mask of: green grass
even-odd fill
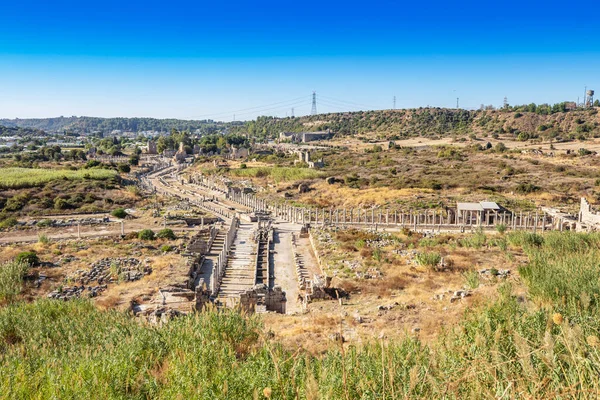
[[[0,301],[11,302],[20,294],[23,288],[23,277],[28,272],[29,264],[25,262],[12,261],[0,264]],[[1,341],[0,343],[0,351],[1,349]]]
[[[250,168],[230,170],[230,173],[238,177],[255,178],[266,177],[271,178],[277,182],[282,181],[286,182],[299,180],[320,178],[324,176],[322,173],[313,169],[306,168],[284,167],[254,167]]]
[[[41,186],[51,181],[58,180],[81,180],[85,179],[104,180],[114,178],[117,174],[115,171],[103,169],[71,170],[63,170],[24,168],[0,168],[0,189],[16,189]]]
[[[419,265],[426,267],[430,269],[436,269],[441,261],[441,255],[437,252],[424,252],[416,254],[415,258]]]
[[[15,303],[0,309],[0,390],[3,398],[68,398],[137,399],[154,398],[243,399],[264,398],[267,392],[274,399],[429,399],[499,398],[564,399],[597,398],[600,393],[600,308],[596,300],[600,292],[600,272],[597,267],[600,251],[600,234],[546,233],[541,240],[519,232],[508,238],[513,247],[519,241],[530,262],[519,270],[530,291],[525,302],[515,296],[509,283],[501,284],[497,300],[468,309],[459,324],[426,344],[413,337],[395,341],[373,339],[367,343],[351,343],[343,348],[333,340],[325,353],[314,355],[302,350],[285,349],[268,335],[257,316],[247,317],[234,311],[208,312],[175,319],[162,326],[146,325],[118,311],[100,311],[87,301],[58,302],[42,300],[31,303]]]

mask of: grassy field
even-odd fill
[[[99,169],[77,170],[62,170],[22,168],[0,168],[0,189],[16,189],[41,186],[51,181],[63,179],[64,180],[81,180],[86,179],[103,180],[112,178],[116,176],[116,172],[111,170]]]
[[[15,303],[0,310],[0,392],[7,398],[118,398],[289,399],[520,398],[597,398],[600,393],[600,360],[599,317],[600,271],[597,266],[600,249],[600,235],[555,232],[541,235],[520,232],[507,235],[508,246],[529,256],[529,262],[519,271],[530,292],[526,295],[515,295],[510,284],[501,284],[497,300],[471,308],[457,327],[449,330],[432,343],[426,345],[412,336],[398,342],[373,338],[370,344],[342,345],[339,340],[332,339],[327,351],[317,356],[300,349],[287,349],[269,338],[257,317],[247,317],[232,311],[205,313],[176,319],[161,327],[142,325],[127,315],[113,311],[100,312],[89,302],[55,302],[44,300],[31,303]]]

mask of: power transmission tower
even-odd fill
[[[291,117],[294,118],[294,109],[292,106],[291,111]]]
[[[508,106],[508,101],[506,95],[503,100],[503,107],[505,110]]]
[[[459,99],[457,96],[456,108],[459,109]]]
[[[396,96],[394,96],[393,99],[393,108],[395,111],[396,107]]]
[[[311,115],[316,115],[317,113],[316,96],[316,91],[313,91],[312,98],[312,104]]]

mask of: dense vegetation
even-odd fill
[[[374,138],[393,140],[419,136],[429,137],[456,136],[471,134],[499,135],[507,134],[523,140],[534,139],[539,137],[556,139],[565,138],[582,138],[600,135],[600,125],[597,119],[597,108],[592,108],[585,110],[568,110],[565,102],[553,106],[534,104],[510,107],[500,110],[473,110],[430,108],[395,110],[363,111],[355,112],[323,114],[293,118],[259,117],[236,130],[245,131],[258,138],[274,138],[284,131],[292,132],[330,130],[339,136],[350,135],[369,135]]]
[[[64,132],[91,133],[96,132],[109,133],[115,130],[120,130],[126,132],[136,132],[149,131],[168,132],[172,129],[192,131],[198,130],[202,133],[214,133],[236,123],[223,123],[210,120],[189,120],[167,119],[143,118],[120,118],[74,117],[41,118],[37,119],[1,119],[0,124],[9,127],[15,127],[30,128],[44,130],[48,132]]]
[[[246,317],[232,311],[205,313],[176,319],[163,326],[146,326],[117,311],[100,312],[89,302],[56,302],[45,300],[28,304],[16,302],[0,310],[0,391],[7,398],[234,398],[371,399],[424,398],[596,398],[600,392],[598,377],[600,370],[600,270],[596,267],[600,253],[600,235],[553,232],[543,235],[518,232],[507,235],[506,239],[511,249],[524,252],[530,261],[519,270],[530,291],[527,296],[513,294],[510,283],[500,287],[498,299],[468,311],[459,326],[447,332],[431,344],[425,344],[412,337],[397,343],[374,339],[370,344],[343,346],[338,339],[332,341],[328,351],[318,357],[303,351],[286,349],[271,339],[256,317]]]
[[[15,126],[3,126],[0,121],[0,136],[13,136],[17,137],[30,136],[38,136],[45,135],[44,131],[39,129],[27,128]]]

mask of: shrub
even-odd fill
[[[424,253],[418,253],[416,256],[416,260],[419,265],[435,270],[441,261],[441,255],[436,252],[426,252]]]
[[[155,238],[155,232],[149,229],[144,229],[138,232],[138,239],[143,240],[154,240]]]
[[[35,266],[39,264],[39,259],[36,253],[32,251],[25,251],[27,252],[22,252],[17,255],[15,259],[16,263],[24,263],[28,265],[29,266]]]
[[[478,271],[474,270],[470,270],[463,273],[463,277],[464,277],[466,282],[466,286],[470,289],[475,289],[479,287],[480,283],[479,275]]]
[[[0,229],[6,229],[14,226],[18,223],[17,219],[13,217],[9,217],[0,221]]]
[[[173,250],[173,246],[167,244],[160,246],[160,251],[165,253]]]
[[[44,219],[37,222],[36,226],[42,228],[50,227],[52,224],[52,220],[50,219]]]
[[[62,210],[68,208],[69,206],[68,202],[64,199],[57,197],[54,201],[54,208],[58,210]]]
[[[15,261],[0,264],[0,300],[12,302],[17,295],[22,291],[23,279],[27,272],[29,266],[27,263]]]
[[[117,218],[121,218],[122,219],[127,217],[128,215],[124,208],[117,208],[111,212],[111,215]]]
[[[166,228],[158,232],[156,236],[158,238],[165,239],[174,240],[176,239],[176,235],[174,234],[173,230]]]
[[[497,232],[501,234],[504,234],[506,232],[507,228],[506,224],[498,224],[496,227]]]
[[[485,234],[482,230],[478,230],[477,232],[464,238],[459,241],[460,246],[469,248],[473,248],[478,249],[484,246],[487,242],[487,238]]]
[[[527,194],[535,192],[540,190],[540,187],[531,183],[522,183],[518,185],[517,184],[516,190],[518,193]]]
[[[129,164],[119,164],[118,167],[117,166],[119,172],[124,173],[128,173],[132,170],[131,169]]]
[[[45,234],[42,234],[38,235],[38,243],[44,244],[48,244],[50,241],[50,239]]]

